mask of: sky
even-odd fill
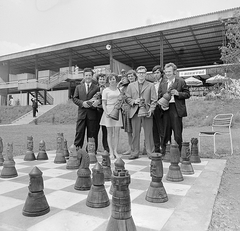
[[[17,52],[80,39],[86,38],[103,34],[125,30],[178,19],[209,13],[237,7],[240,7],[240,0],[143,0],[0,0],[0,56]]]

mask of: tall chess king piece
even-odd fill
[[[201,160],[199,156],[198,145],[198,139],[196,138],[192,138],[191,141],[191,153],[190,162],[193,163],[201,163]]]
[[[40,216],[45,214],[49,212],[50,210],[49,206],[43,191],[44,187],[43,182],[42,173],[39,168],[36,167],[35,166],[29,174],[30,177],[29,192],[23,208],[22,214],[25,216],[32,217]]]
[[[13,158],[13,143],[8,143],[7,146],[7,154],[5,155],[5,159],[3,163],[3,168],[1,172],[1,177],[4,178],[12,178],[18,176],[17,170],[16,170],[15,166],[15,162]]]
[[[54,163],[59,164],[66,163],[66,160],[64,154],[64,140],[63,133],[57,133],[57,146],[56,155],[54,161]]]
[[[76,150],[76,146],[73,144],[72,144],[69,149],[70,153],[69,156],[69,160],[67,162],[66,168],[69,169],[78,169],[80,164],[80,160],[78,159],[78,155]]]
[[[78,157],[80,161],[80,165],[78,170],[77,172],[77,176],[78,176],[76,181],[75,184],[74,188],[77,190],[83,191],[85,190],[89,190],[91,187],[92,182],[91,181],[91,172],[89,168],[90,162],[89,156],[87,152],[81,149],[80,148],[77,152]]]
[[[166,193],[165,189],[162,182],[163,173],[163,169],[162,160],[161,161],[162,155],[159,153],[152,153],[151,156],[151,165],[150,172],[152,179],[146,195],[146,200],[150,202],[157,203],[162,203],[168,201],[168,197]]]
[[[32,136],[28,136],[27,139],[27,149],[24,159],[26,161],[32,161],[36,160],[36,158],[33,151],[33,138]]]
[[[170,145],[170,160],[171,164],[170,164],[168,172],[166,178],[166,180],[170,181],[175,182],[183,181],[183,177],[179,166],[180,158],[180,154],[179,147],[177,143],[175,143]]]
[[[112,198],[112,213],[108,223],[106,231],[124,230],[125,231],[136,231],[136,227],[132,217],[131,214],[131,204],[129,187],[130,181],[130,176],[128,171],[124,169],[120,169],[122,170],[114,170],[113,173],[111,181],[114,186],[114,188]]]
[[[1,136],[0,139],[0,166],[3,166],[4,159],[3,156],[2,151],[3,153],[3,144]]]
[[[189,158],[190,158],[191,153],[190,152],[189,142],[182,142],[181,156],[182,160],[180,166],[180,167],[182,174],[186,175],[190,175],[194,174],[194,171],[191,163]]]
[[[92,185],[88,194],[86,205],[93,208],[101,208],[106,207],[110,204],[109,200],[104,184],[104,178],[103,169],[100,163],[97,162],[93,168],[92,169]]]
[[[90,164],[97,163],[96,152],[95,142],[94,138],[89,138],[88,141],[87,147],[88,153],[90,160]]]
[[[111,179],[112,172],[111,168],[111,164],[110,157],[109,153],[105,150],[102,155],[102,163],[104,178],[105,181],[110,181]]]
[[[39,151],[37,156],[37,160],[48,160],[48,156],[46,152],[46,147],[44,139],[43,141],[42,139],[39,143]]]

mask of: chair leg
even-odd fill
[[[233,153],[233,149],[232,136],[230,131],[229,136],[230,134],[230,138],[231,152],[231,156]]]
[[[216,156],[216,148],[215,139],[215,135],[213,136],[214,146],[214,153]]]

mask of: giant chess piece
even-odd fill
[[[64,154],[64,140],[63,133],[57,133],[57,146],[56,155],[54,161],[54,163],[59,164],[66,163],[66,160]]]
[[[37,160],[48,160],[48,156],[46,152],[46,146],[44,140],[41,140],[39,143],[39,151],[37,156]]]
[[[163,173],[163,169],[162,160],[161,161],[162,155],[159,153],[152,153],[151,156],[151,165],[150,172],[152,179],[152,180],[148,189],[145,199],[150,202],[157,203],[162,203],[168,201],[168,197],[166,193],[165,189],[162,182]]]
[[[190,158],[191,153],[190,152],[189,142],[182,142],[181,156],[182,160],[180,166],[180,167],[182,174],[186,175],[190,175],[194,174],[194,171],[191,163],[189,158]]]
[[[140,98],[139,107],[138,113],[138,117],[144,117],[148,115],[148,110],[147,112],[145,100],[144,98]]]
[[[65,138],[64,143],[64,155],[67,160],[69,157],[69,153],[68,148],[67,141]]]
[[[1,136],[0,139],[0,166],[3,166],[4,159],[3,156],[2,151],[3,153],[3,144]]]
[[[104,178],[105,181],[110,181],[111,179],[112,172],[111,168],[111,164],[110,157],[109,153],[105,150],[103,154],[102,155],[102,163]]]
[[[104,184],[104,177],[102,165],[97,162],[93,168],[92,169],[92,185],[87,198],[86,205],[93,208],[101,208],[106,207],[110,204],[109,200]]]
[[[36,160],[36,158],[33,151],[33,138],[32,136],[28,136],[27,139],[27,149],[24,159],[24,161],[32,161]]]
[[[131,204],[129,187],[130,181],[130,176],[128,171],[124,169],[119,169],[121,170],[114,170],[113,173],[111,181],[114,186],[114,188],[112,198],[112,213],[108,223],[106,231],[120,230],[129,231],[136,231],[136,227],[132,217],[131,214]]]
[[[158,100],[158,104],[163,107],[166,108],[170,107],[169,106],[169,102],[171,98],[171,94],[168,92],[167,92]]]
[[[201,163],[200,156],[199,158],[198,145],[198,139],[196,138],[192,138],[191,141],[191,153],[190,162],[193,163]]]
[[[119,96],[118,95],[118,100],[116,102],[112,111],[110,112],[109,117],[113,119],[114,120],[119,120],[120,110],[124,101],[124,100],[126,97],[124,92],[121,92]]]
[[[24,216],[33,217],[44,215],[50,211],[50,208],[47,201],[43,191],[44,187],[42,175],[42,173],[39,168],[36,167],[35,166],[29,174],[30,178],[29,191],[22,213]]]
[[[170,142],[168,142],[166,146],[166,150],[165,154],[162,158],[163,161],[166,162],[170,162]]]
[[[96,152],[95,142],[94,138],[89,138],[88,141],[87,147],[88,153],[90,160],[90,164],[97,163]]]
[[[115,170],[115,171],[122,170],[126,169],[125,168],[125,162],[120,158],[116,158],[118,159],[114,162]],[[113,194],[114,186],[112,183],[109,191],[109,194],[113,195],[111,194]],[[111,177],[112,179],[112,176]]]
[[[13,158],[13,144],[8,143],[7,146],[7,154],[5,155],[5,159],[3,163],[3,168],[1,172],[1,177],[4,178],[10,178],[17,177],[18,175],[17,171],[15,167],[15,162]]]
[[[180,154],[179,147],[177,143],[175,143],[170,145],[170,160],[171,164],[170,164],[168,172],[166,178],[169,181],[176,182],[183,181],[183,177],[181,172],[180,169],[179,165],[178,165],[180,161]]]
[[[69,169],[78,169],[80,164],[80,159],[79,161],[76,149],[76,146],[73,144],[72,144],[69,149],[70,152],[69,156],[69,160],[67,162],[66,168]]]
[[[85,190],[89,190],[91,187],[92,182],[91,181],[91,172],[89,168],[90,162],[89,156],[87,152],[81,149],[80,148],[77,152],[78,157],[80,161],[80,165],[78,170],[77,172],[77,176],[78,176],[76,181],[75,184],[74,188],[77,190],[83,191]]]

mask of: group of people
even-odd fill
[[[167,142],[172,142],[171,138],[173,133],[175,142],[179,145],[181,151],[183,125],[182,118],[187,115],[185,100],[191,96],[188,87],[183,79],[177,76],[177,69],[176,65],[172,63],[167,63],[163,70],[160,65],[155,66],[152,70],[154,77],[154,81],[148,79],[147,70],[144,66],[140,66],[135,70],[130,70],[125,74],[120,77],[114,73],[108,75],[102,74],[98,74],[95,81],[93,74],[92,68],[84,68],[84,79],[76,88],[73,97],[73,101],[78,107],[78,114],[74,144],[78,148],[82,148],[84,143],[85,133],[87,129],[87,138],[95,138],[95,148],[98,149],[98,134],[101,126],[102,130],[102,142],[104,150],[108,151],[112,160],[119,157],[118,148],[120,130],[122,127],[127,134],[129,147],[122,155],[129,155],[129,159],[134,159],[139,158],[140,150],[140,135],[142,127],[144,131],[144,143],[147,154],[150,158],[152,152],[159,152],[165,155]],[[169,93],[170,97],[168,106],[161,105],[161,99],[165,93]]]

